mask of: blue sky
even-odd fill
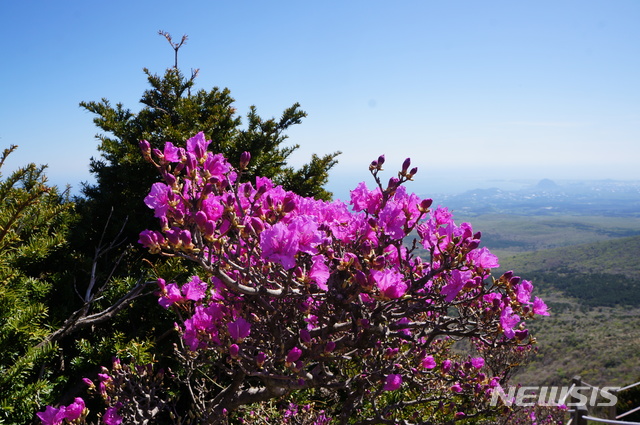
[[[3,45],[0,72],[0,146],[20,145],[4,172],[28,162],[48,163],[50,180],[59,185],[89,180],[88,159],[97,154],[93,116],[78,106],[78,102],[106,98],[136,111],[147,84],[142,67],[159,74],[173,64],[173,50],[157,33],[161,28],[177,38],[188,33],[189,41],[179,52],[182,69],[200,68],[197,88],[229,87],[242,116],[253,103],[264,117],[276,116],[296,101],[310,116],[289,133],[292,141],[302,146],[291,161],[300,165],[313,153],[343,151],[329,187],[342,199],[358,181],[369,179],[366,165],[380,154],[386,153],[389,175],[409,156],[420,171],[410,189],[422,194],[482,186],[489,180],[554,179],[640,179],[640,0],[435,1],[213,1],[120,1],[98,2],[67,0],[63,2],[25,0],[0,4],[0,34]]]

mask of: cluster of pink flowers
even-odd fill
[[[156,166],[164,181],[155,183],[144,201],[161,223],[159,230],[141,231],[139,242],[152,253],[188,259],[197,263],[202,271],[182,284],[158,279],[158,303],[181,314],[178,328],[187,353],[198,353],[199,369],[213,367],[251,380],[251,384],[221,389],[226,383],[212,387],[215,403],[201,408],[214,416],[243,404],[279,397],[292,391],[323,387],[348,390],[354,411],[389,391],[422,388],[415,401],[377,406],[379,418],[387,418],[403,406],[435,403],[456,418],[473,415],[485,408],[492,390],[502,378],[484,372],[484,357],[471,357],[463,361],[449,349],[456,338],[475,338],[485,354],[494,349],[525,346],[529,343],[525,320],[548,313],[543,301],[536,297],[531,301],[532,284],[508,272],[494,279],[490,271],[499,266],[497,257],[480,244],[481,234],[468,223],[456,224],[451,213],[444,207],[432,208],[432,201],[408,193],[403,185],[418,173],[407,158],[398,174],[383,185],[379,175],[385,162],[383,155],[369,165],[377,187],[370,189],[362,182],[352,191],[349,205],[340,201],[328,202],[302,197],[260,177],[249,183],[241,180],[243,171],[250,165],[250,154],[244,153],[236,171],[221,155],[206,151],[209,143],[201,132],[180,148],[167,141],[163,150],[151,148],[147,141],[139,143],[145,158]]]
[[[143,154],[158,167],[166,182],[154,184],[145,201],[160,221],[162,230],[145,230],[138,241],[152,252],[185,257],[199,263],[207,276],[206,280],[196,276],[179,288],[177,284],[159,281],[159,303],[166,308],[175,304],[188,305],[191,316],[182,323],[183,338],[190,350],[218,347],[236,360],[249,363],[256,370],[271,366],[273,371],[288,370],[299,378],[304,375],[304,368],[315,360],[316,354],[335,350],[336,341],[344,340],[345,329],[338,331],[335,320],[326,320],[326,314],[336,310],[328,302],[334,298],[352,297],[349,302],[361,309],[358,325],[362,331],[373,325],[369,316],[385,306],[406,304],[412,307],[394,312],[396,330],[422,349],[426,329],[444,319],[450,306],[464,306],[481,312],[476,321],[477,331],[498,340],[524,341],[528,335],[523,319],[548,314],[541,299],[530,300],[532,285],[510,273],[490,281],[490,270],[499,266],[497,257],[480,244],[481,233],[473,231],[469,223],[456,224],[447,208],[431,208],[432,201],[407,193],[403,184],[416,174],[417,168],[409,171],[410,161],[405,161],[401,171],[384,186],[377,177],[384,163],[383,155],[369,167],[378,186],[371,190],[362,182],[351,193],[350,207],[341,201],[327,202],[301,197],[263,178],[250,182],[239,182],[242,170],[235,170],[220,156],[206,152],[208,143],[201,132],[188,141],[185,149],[166,144],[163,152],[151,150],[146,142],[141,143]],[[248,302],[258,295],[274,308],[281,308],[280,299],[285,296],[298,307],[296,317],[280,314],[284,326],[297,328],[297,317],[304,317],[305,326],[297,331],[298,339],[277,350],[262,335],[271,331],[268,321]],[[401,388],[403,373],[381,373],[381,389],[389,391]],[[406,243],[411,234],[417,234],[417,241],[429,258],[416,255],[416,245]],[[245,168],[249,163],[249,154],[244,154],[242,163]],[[260,328],[259,338],[253,338],[253,327]],[[453,392],[460,393],[462,384],[453,384]]]

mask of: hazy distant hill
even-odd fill
[[[500,213],[524,215],[590,215],[628,217],[640,217],[640,181],[616,181],[612,180],[594,181],[580,181],[557,183],[548,179],[544,179],[536,184],[517,190],[506,190],[499,188],[477,189],[454,195],[444,195],[435,197],[435,202],[467,215],[493,214]]]

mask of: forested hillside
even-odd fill
[[[545,233],[546,244],[559,246],[565,241],[594,238],[600,241],[500,256],[501,271],[516,270],[524,278],[532,281],[538,295],[545,299],[551,310],[551,316],[530,323],[538,341],[538,353],[530,364],[521,369],[515,380],[525,385],[548,384],[567,384],[573,375],[581,375],[585,381],[595,385],[625,385],[638,381],[640,377],[640,263],[637,258],[640,247],[640,236],[611,238],[616,233],[634,232],[636,224],[633,218],[625,222],[608,218],[590,218],[588,227],[584,220],[573,217],[557,217],[553,219],[556,223],[567,223],[566,227],[556,227],[557,232],[545,231],[554,227],[549,218],[544,220],[527,217],[509,216],[498,234],[514,236],[498,242],[498,248],[514,247],[519,237],[516,228],[526,229],[533,234]],[[489,231],[485,240],[490,248],[495,235]],[[580,225],[584,226],[580,235],[574,232]],[[498,224],[494,217],[489,223]]]

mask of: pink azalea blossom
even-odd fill
[[[123,418],[118,414],[118,408],[116,407],[110,407],[108,408],[107,408],[102,418],[104,424],[107,425],[119,425],[123,422]]]
[[[521,283],[515,286],[516,296],[519,303],[525,304],[529,304],[530,302],[531,293],[533,289],[533,285],[528,280],[523,280]]]
[[[364,210],[369,213],[374,213],[379,208],[382,197],[382,193],[378,187],[372,191],[368,189],[365,182],[360,182],[355,189],[350,192],[351,198],[351,203],[353,206],[354,211],[358,212]]]
[[[289,229],[285,224],[278,222],[270,228],[264,230],[260,236],[260,243],[262,250],[262,257],[267,260],[280,263],[286,269],[292,269],[295,265],[295,257],[298,251],[298,236],[296,232]]]
[[[520,317],[516,314],[515,314],[510,306],[508,306],[503,309],[500,320],[501,327],[502,327],[505,335],[508,339],[512,339],[515,335],[514,327],[517,326],[520,321]]]
[[[298,240],[298,250],[313,255],[318,254],[317,246],[321,244],[322,240],[322,236],[318,231],[318,227],[316,222],[310,218],[305,216],[296,217],[289,225],[287,229],[297,234]]]
[[[422,359],[421,364],[422,368],[427,369],[432,369],[436,367],[436,362],[433,356],[429,355],[427,355]]]
[[[445,295],[445,302],[452,302],[457,296],[471,276],[471,271],[461,271],[456,269],[451,272],[451,275],[446,285],[442,287],[441,292],[442,295]]]
[[[196,133],[196,135],[186,141],[187,152],[193,153],[197,159],[203,158],[206,152],[206,150],[211,141],[207,141],[203,132]]]
[[[490,269],[499,267],[498,257],[490,252],[488,248],[485,247],[471,251],[468,255],[468,258],[478,267],[486,269]]]
[[[452,361],[448,359],[447,359],[443,361],[441,366],[444,373],[448,373],[450,370],[452,365]]]
[[[388,299],[396,299],[401,297],[408,291],[408,284],[403,280],[404,276],[400,273],[394,270],[389,269],[385,269],[381,271],[375,270],[372,272],[372,276],[382,296]]]
[[[39,412],[36,414],[40,419],[43,425],[57,425],[62,424],[65,418],[65,407],[56,408],[52,406],[46,406],[45,411],[43,412]]]
[[[169,162],[180,162],[182,155],[181,149],[175,146],[170,142],[166,142],[164,147],[163,154],[165,160]]]
[[[383,387],[383,391],[394,391],[400,388],[402,384],[402,375],[398,374],[391,374],[386,377],[385,385]]]
[[[471,363],[473,367],[477,369],[481,369],[484,365],[485,362],[483,358],[479,357],[474,357],[476,358],[471,358]]]
[[[545,316],[549,316],[551,314],[548,312],[548,308],[547,306],[542,299],[536,297],[534,298],[533,307],[533,312],[536,314]]]
[[[191,280],[182,286],[182,294],[184,294],[184,298],[189,300],[196,301],[202,300],[205,296],[206,291],[207,287],[206,283],[201,280],[198,275],[193,275]]]
[[[243,318],[239,316],[235,321],[228,324],[228,330],[231,337],[235,342],[241,342],[250,335],[251,326],[249,322]]]
[[[179,288],[176,283],[170,283],[170,284],[161,289],[162,293],[158,301],[161,306],[166,309],[175,303],[180,302],[184,299]]]
[[[79,397],[74,398],[74,402],[66,407],[65,418],[70,421],[73,421],[81,417],[85,408],[85,403],[83,399]]]
[[[401,239],[404,235],[404,228],[406,224],[406,217],[403,210],[402,205],[399,204],[393,201],[388,201],[380,213],[379,214],[379,224],[382,228],[384,233],[395,239]]]
[[[169,208],[169,196],[171,192],[171,188],[165,184],[160,182],[158,182],[153,184],[149,193],[144,200],[145,204],[150,208],[154,210],[154,215],[156,218],[165,216]]]
[[[328,290],[327,282],[329,277],[330,273],[329,267],[327,266],[325,258],[321,255],[317,255],[312,258],[312,265],[309,274],[309,278],[321,289],[325,291]]]

